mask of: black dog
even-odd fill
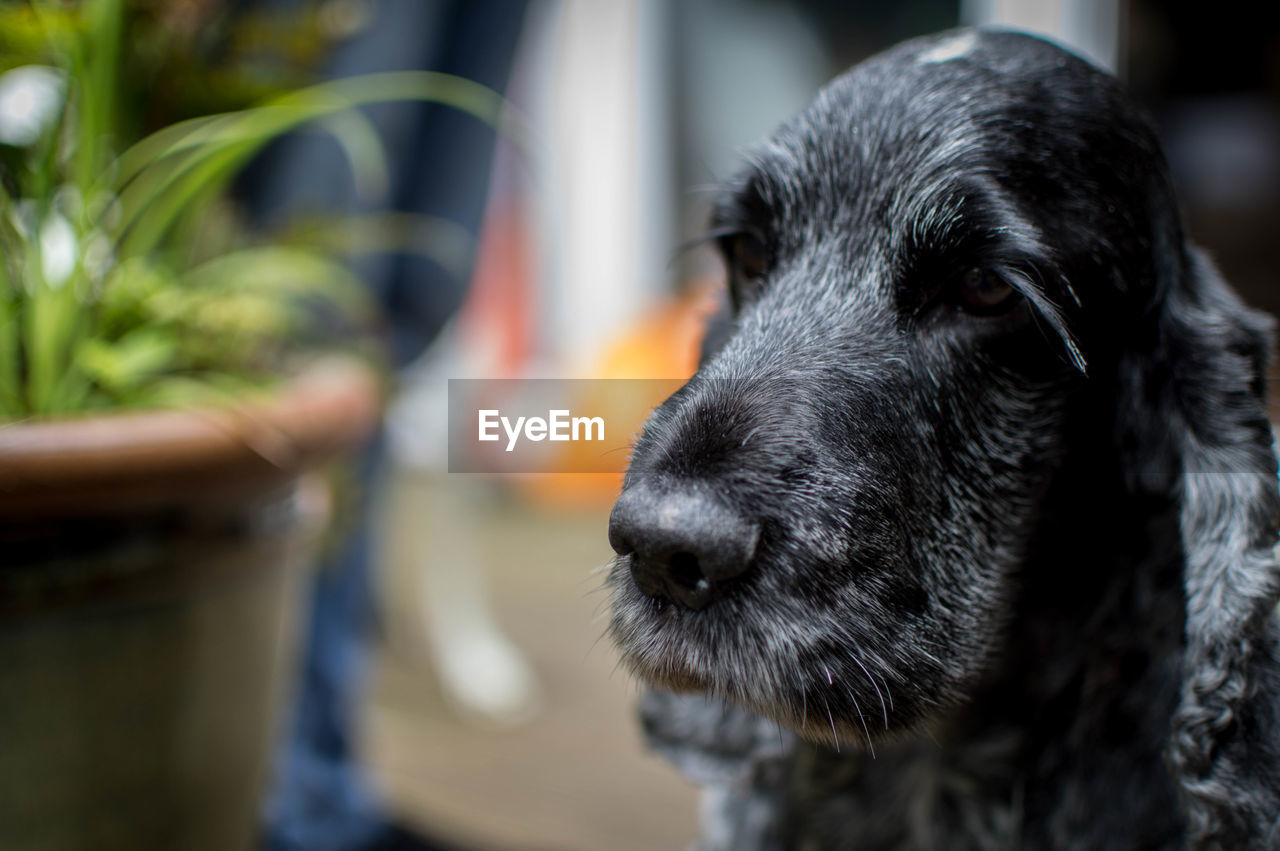
[[[1280,847],[1280,647],[1275,616],[1280,574],[1273,559],[1280,495],[1263,395],[1270,322],[1245,309],[1183,233],[1163,156],[1149,122],[1113,78],[1038,38],[970,30],[910,42],[866,62],[833,83],[760,149],[718,207],[714,222],[731,274],[732,322],[695,377],[652,415],[638,443],[611,523],[613,636],[634,673],[660,689],[645,700],[651,738],[712,787],[704,845],[714,848],[1041,848],[1112,849]]]

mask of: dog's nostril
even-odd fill
[[[668,561],[668,574],[673,581],[686,588],[695,589],[700,581],[706,583],[707,579],[700,568],[698,558],[692,553],[681,551],[673,554]]]
[[[667,597],[666,572],[661,564],[652,559],[641,556],[638,552],[631,552],[630,557],[630,572],[633,582],[646,596],[658,598]]]

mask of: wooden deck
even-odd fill
[[[361,743],[374,780],[402,820],[465,848],[576,851],[657,851],[686,848],[695,834],[696,791],[673,768],[643,750],[631,705],[636,689],[625,671],[615,670],[616,656],[607,639],[595,643],[605,626],[600,578],[590,572],[611,556],[606,537],[607,503],[585,512],[537,511],[468,481],[438,479],[434,484],[402,474],[392,485],[392,498],[383,514],[390,533],[381,591],[389,638],[379,648],[363,717]],[[417,607],[422,591],[418,561],[425,555],[484,565],[498,623],[527,656],[542,686],[542,708],[527,724],[500,730],[463,717],[446,702],[425,648]],[[432,527],[429,518],[443,515],[444,528]],[[448,512],[439,511],[441,499],[450,500]]]

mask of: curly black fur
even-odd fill
[[[638,441],[614,522],[625,504],[698,500],[752,531],[749,571],[720,583],[710,605],[689,607],[632,581],[636,542],[618,532],[611,632],[629,668],[656,688],[643,703],[650,740],[709,786],[707,849],[1280,848],[1280,573],[1273,558],[1280,498],[1263,392],[1271,323],[1244,307],[1184,235],[1163,157],[1149,121],[1111,77],[1044,41],[1004,31],[959,31],[909,42],[864,63],[835,81],[756,153],[716,210],[735,308],[695,378],[654,413]]]

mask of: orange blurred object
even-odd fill
[[[508,189],[491,196],[476,254],[476,266],[467,300],[459,318],[459,335],[472,371],[490,378],[516,378],[524,376],[535,356],[538,316],[534,246],[526,200],[521,191]],[[721,282],[713,278],[693,280],[681,295],[669,298],[641,317],[576,377],[596,379],[659,379],[649,382],[583,381],[584,398],[575,400],[574,409],[603,417],[614,435],[639,429],[651,411],[695,372],[706,319],[715,309]],[[547,469],[600,470],[587,473],[545,473],[517,475],[510,483],[517,494],[536,506],[557,508],[590,507],[613,501],[621,487],[620,448],[602,451],[598,442],[566,442],[563,449],[548,458]]]
[[[591,382],[592,393],[578,402],[581,410],[604,416],[607,423],[632,423],[637,431],[653,408],[658,406],[696,371],[701,340],[707,318],[716,308],[719,282],[706,280],[689,287],[684,294],[669,300],[641,318],[603,353],[591,377],[602,379],[662,379],[647,386],[654,398],[636,399],[634,392],[611,394],[607,382]],[[622,484],[616,458],[601,456],[599,450],[587,442],[569,442],[557,461],[559,465],[576,469],[601,469],[600,473],[538,474],[521,477],[519,492],[537,505],[561,508],[585,508],[613,502]]]

